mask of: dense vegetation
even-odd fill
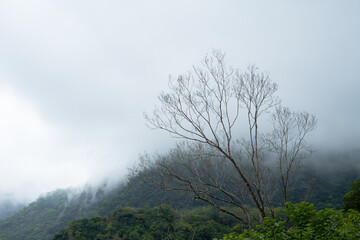
[[[183,211],[181,212],[173,210],[165,205],[152,208],[117,208],[110,217],[95,217],[88,219],[83,219],[70,222],[64,230],[55,235],[54,240],[87,239],[120,239],[137,240],[144,239],[148,240],[157,239],[188,239],[201,240],[212,239],[215,237],[220,237],[225,233],[233,230],[238,222],[232,217],[217,211],[214,208],[208,207],[197,208],[190,211]]]
[[[96,216],[109,216],[113,210],[120,206],[125,207],[129,206],[134,207],[148,207],[157,206],[164,202],[181,208],[188,208],[202,205],[199,201],[195,203],[192,199],[187,199],[184,195],[163,191],[156,191],[145,186],[137,179],[132,179],[126,186],[122,185],[115,187],[102,186],[96,189],[88,187],[81,191],[73,190],[75,189],[58,190],[41,197],[37,200],[10,217],[0,221],[0,239],[23,240],[28,240],[39,239],[43,240],[50,239],[59,231],[64,228],[69,221],[81,218],[86,218]]]
[[[360,177],[357,181],[352,184],[352,186],[351,191],[346,194],[343,198],[344,204],[344,209],[348,210],[349,209],[360,211]]]
[[[65,190],[59,190],[41,197],[36,201],[7,219],[0,221],[0,239],[5,240],[25,240],[42,239],[40,240],[52,239],[55,234],[66,227],[67,223],[73,220],[83,218],[90,218],[96,216],[115,216],[110,214],[118,207],[126,207],[145,208],[141,211],[149,211],[152,207],[167,204],[173,209],[180,211],[175,214],[177,216],[184,216],[191,213],[183,212],[183,209],[191,209],[204,206],[204,203],[198,200],[194,200],[192,196],[185,193],[175,192],[149,188],[140,178],[132,177],[126,185],[112,186],[112,188],[106,185],[96,188],[92,188],[88,187],[81,191],[77,191],[69,189]],[[342,206],[342,198],[346,193],[350,191],[351,185],[359,176],[359,171],[353,163],[358,161],[359,154],[357,153],[350,156],[333,156],[334,159],[341,159],[341,165],[336,163],[340,161],[329,161],[325,166],[326,158],[318,160],[319,166],[312,164],[305,164],[301,175],[298,180],[296,189],[290,196],[290,200],[295,203],[305,200],[314,204],[317,209],[330,208],[340,209]],[[222,228],[224,234],[234,231],[240,232],[240,229],[233,229],[231,224]],[[175,218],[176,225],[184,222],[176,222],[180,219]],[[105,221],[114,221],[114,219],[109,219]],[[211,237],[220,237],[216,234]],[[359,196],[355,194],[349,196]]]
[[[360,239],[360,212],[353,210],[349,210],[347,213],[342,210],[326,209],[318,211],[315,210],[313,205],[306,202],[303,202],[298,204],[292,204],[288,203],[285,212],[286,221],[280,221],[275,219],[265,218],[263,223],[257,226],[256,230],[246,230],[241,234],[233,233],[227,234],[221,239],[226,240],[243,240],[250,239],[254,240],[271,239],[302,239],[306,240],[317,239],[329,239],[333,240],[352,239]]]
[[[145,209],[137,208],[119,208],[114,211],[111,217],[94,217],[90,219],[83,219],[70,222],[64,230],[55,235],[54,240],[66,240],[77,239],[81,240],[90,239],[102,240],[111,239],[144,239],[148,240],[157,239],[212,239],[232,230],[243,233],[240,234],[233,232],[229,234],[225,234],[222,240],[241,240],[251,239],[255,240],[268,239],[302,239],[306,240],[315,239],[360,239],[360,213],[355,210],[358,206],[358,190],[359,179],[353,184],[350,192],[345,195],[346,202],[344,206],[352,206],[348,211],[331,209],[326,208],[318,211],[314,208],[314,205],[306,202],[295,204],[287,203],[285,208],[278,208],[274,219],[266,217],[262,223],[255,228],[247,230],[245,225],[238,224],[237,220],[229,215],[222,213],[211,207],[198,208],[191,211],[175,211],[166,206]]]

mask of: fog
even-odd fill
[[[359,92],[360,86],[360,30],[360,1],[303,1],[299,2],[277,1],[183,1],[177,2],[160,0],[150,1],[31,1],[0,1],[0,199],[10,199],[18,202],[34,200],[42,193],[61,188],[81,186],[89,182],[94,183],[107,179],[112,182],[125,180],[128,167],[132,166],[142,152],[166,151],[176,142],[168,134],[146,128],[142,112],[150,112],[157,103],[157,95],[162,91],[166,91],[169,75],[176,76],[185,73],[200,62],[203,57],[214,49],[225,51],[228,64],[244,69],[249,64],[256,64],[260,70],[269,72],[272,80],[278,83],[280,96],[284,105],[298,111],[305,110],[317,115],[318,127],[308,140],[315,148],[325,152],[329,149],[344,152],[359,148],[360,132]]]

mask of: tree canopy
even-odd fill
[[[344,205],[344,209],[353,209],[359,211],[360,211],[360,177],[358,180],[353,183],[352,182],[352,187],[350,192],[347,193],[343,198]]]

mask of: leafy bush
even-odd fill
[[[348,210],[349,209],[353,209],[359,211],[360,211],[360,178],[352,184],[352,186],[351,191],[346,194],[343,198],[344,205],[344,209]]]
[[[306,240],[315,239],[319,239],[323,240],[327,239],[360,239],[360,213],[354,210],[350,210],[346,212],[342,210],[326,209],[318,211],[315,210],[313,205],[306,202],[295,204],[287,203],[287,208],[285,209],[287,220],[283,221],[279,221],[274,219],[265,218],[263,223],[257,226],[255,230],[244,230],[243,234],[232,233],[225,235],[221,240],[258,240],[269,239],[273,240],[292,239],[301,239]]]

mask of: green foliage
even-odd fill
[[[296,204],[287,203],[287,207],[285,211],[289,221],[286,222],[268,218],[265,218],[263,223],[257,226],[256,230],[246,230],[241,234],[231,233],[223,236],[222,240],[243,240],[247,239],[258,240],[269,239],[273,240],[292,239],[301,239],[305,240],[318,239],[323,240],[336,239],[360,239],[360,213],[356,211],[352,210],[345,212],[342,210],[326,209],[318,211],[315,210],[313,205],[303,201],[302,203]]]
[[[231,231],[237,222],[226,215],[215,210],[211,207],[204,207],[182,212],[171,209],[168,205],[163,205],[159,207],[149,208],[117,208],[110,217],[105,218],[101,217],[96,217],[88,219],[83,219],[70,222],[66,228],[55,235],[54,240],[89,239],[124,239],[133,240],[144,239],[148,240],[155,239],[185,239],[204,240],[222,236],[225,233]]]
[[[64,208],[67,195],[66,191],[62,190],[58,190],[50,196],[44,197],[39,198],[36,202],[31,203],[28,207],[24,208],[10,218],[5,220],[0,223],[0,239],[13,239],[15,240],[20,239],[50,239],[54,232],[60,230],[57,227],[58,222],[54,221],[61,213]],[[66,221],[66,217],[64,216],[63,220]]]
[[[146,207],[158,205],[159,203],[166,202],[179,207],[187,207],[199,205],[199,202],[194,204],[192,200],[186,200],[186,196],[179,194],[175,194],[163,190],[157,191],[153,189],[146,188],[139,179],[134,179],[126,186],[119,186],[115,188],[109,193],[100,188],[96,190],[90,188],[85,189],[81,192],[72,192],[72,190],[58,190],[40,198],[7,219],[0,221],[0,239],[23,240],[33,240],[35,239],[48,240],[52,239],[55,234],[66,227],[66,225],[69,221],[81,218],[87,218],[95,216],[109,216],[113,210],[120,206]]]
[[[352,186],[351,191],[346,194],[343,198],[344,205],[344,209],[348,210],[349,209],[353,209],[359,211],[360,211],[360,178],[352,184]]]
[[[0,221],[0,239],[23,240],[32,240],[36,239],[49,240],[60,230],[65,228],[68,222],[80,218],[88,218],[96,216],[110,216],[112,211],[117,207],[131,207],[150,208],[165,203],[176,209],[182,211],[180,216],[190,216],[190,218],[182,221],[174,220],[178,223],[176,233],[180,236],[190,236],[195,230],[197,235],[206,237],[209,232],[214,236],[218,237],[227,232],[235,231],[239,232],[243,231],[244,226],[240,225],[231,217],[220,214],[210,208],[198,208],[205,205],[203,202],[195,200],[185,193],[151,189],[135,175],[126,186],[113,187],[111,191],[104,190],[107,188],[91,189],[85,189],[81,192],[73,192],[69,190],[59,190],[40,198],[10,217]],[[298,190],[293,192],[290,199],[294,202],[301,201],[306,192],[310,193],[308,201],[316,204],[318,210],[327,207],[340,208],[342,204],[342,196],[350,190],[351,183],[355,181],[359,176],[355,168],[351,166],[341,168],[330,165],[328,172],[321,174],[314,168],[305,168],[300,177]],[[210,219],[224,226],[233,226],[222,232],[214,226],[212,228]],[[105,232],[115,229],[112,223]],[[141,236],[145,239],[149,239],[144,232]],[[281,199],[274,199],[273,202],[282,201]],[[313,184],[309,187],[309,178]],[[360,196],[354,193],[353,197]],[[184,211],[181,209],[194,209]],[[221,235],[216,235],[219,231]],[[132,233],[134,238],[136,233]]]

